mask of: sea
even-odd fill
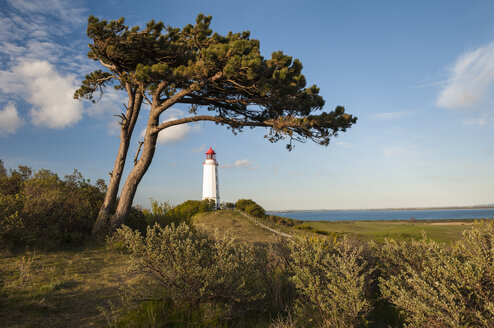
[[[311,211],[301,211],[271,212],[267,214],[271,214],[294,219],[308,221],[360,221],[383,220],[450,220],[473,219],[494,219],[494,208],[484,208],[474,209],[470,208],[468,209],[428,209],[406,210],[333,210]]]

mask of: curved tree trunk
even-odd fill
[[[110,229],[110,233],[114,232],[119,227],[124,223],[130,212],[133,200],[139,183],[149,167],[154,156],[158,134],[158,132],[149,133],[158,125],[158,116],[150,114],[150,116],[146,130],[146,134],[144,139],[142,155],[139,159],[127,178],[122,190],[115,214],[111,220]]]
[[[126,116],[122,117],[120,139],[120,143],[113,170],[110,174],[110,179],[106,195],[93,228],[92,233],[93,237],[97,237],[103,235],[107,230],[110,217],[115,207],[116,200],[121,179],[125,164],[132,135],[142,103],[143,98],[141,94],[133,90],[132,91],[128,85],[127,90],[129,94],[129,98]]]
[[[99,211],[97,219],[93,227],[92,233],[94,237],[104,234],[111,214],[114,209],[117,195],[122,174],[125,164],[130,141],[130,137],[126,136],[126,134],[123,130],[121,133],[121,140],[113,170],[110,174],[110,179],[104,201]]]

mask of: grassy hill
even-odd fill
[[[259,227],[235,211],[229,210],[223,210],[221,211],[216,211],[196,214],[192,219],[192,223],[200,229],[213,233],[217,230],[220,233],[230,233],[240,240],[243,240],[249,242],[274,242],[279,239],[275,234]]]

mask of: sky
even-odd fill
[[[202,190],[202,162],[210,145],[217,152],[221,201],[234,202],[240,198],[251,198],[269,210],[394,208],[401,207],[461,206],[494,203],[494,1],[235,1],[231,0],[127,1],[0,0],[0,157],[8,169],[27,164],[34,169],[50,169],[62,177],[76,169],[93,182],[100,178],[108,180],[119,144],[119,130],[116,115],[122,112],[126,97],[110,88],[97,104],[72,99],[85,74],[102,67],[87,58],[89,40],[86,35],[87,16],[91,15],[108,20],[125,17],[127,24],[144,26],[151,18],[177,28],[194,22],[198,13],[212,15],[211,29],[221,34],[249,30],[252,37],[261,41],[261,54],[267,59],[277,49],[300,60],[309,85],[317,84],[326,102],[324,110],[329,111],[340,104],[359,119],[357,124],[331,141],[328,148],[311,143],[297,144],[290,153],[282,142],[272,144],[264,138],[266,131],[260,128],[234,135],[226,128],[207,123],[178,126],[163,132],[152,164],[139,186],[134,203],[148,208],[151,199],[177,204],[189,199],[200,199]],[[138,143],[142,138],[148,111],[142,110],[132,141],[124,177],[128,174]],[[163,120],[186,116],[187,106],[176,106],[165,113]]]

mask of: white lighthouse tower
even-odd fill
[[[216,209],[219,209],[220,201],[219,191],[218,174],[218,164],[216,160],[216,153],[210,147],[206,154],[206,158],[203,164],[203,191],[202,200],[209,199],[214,200],[215,202]]]

